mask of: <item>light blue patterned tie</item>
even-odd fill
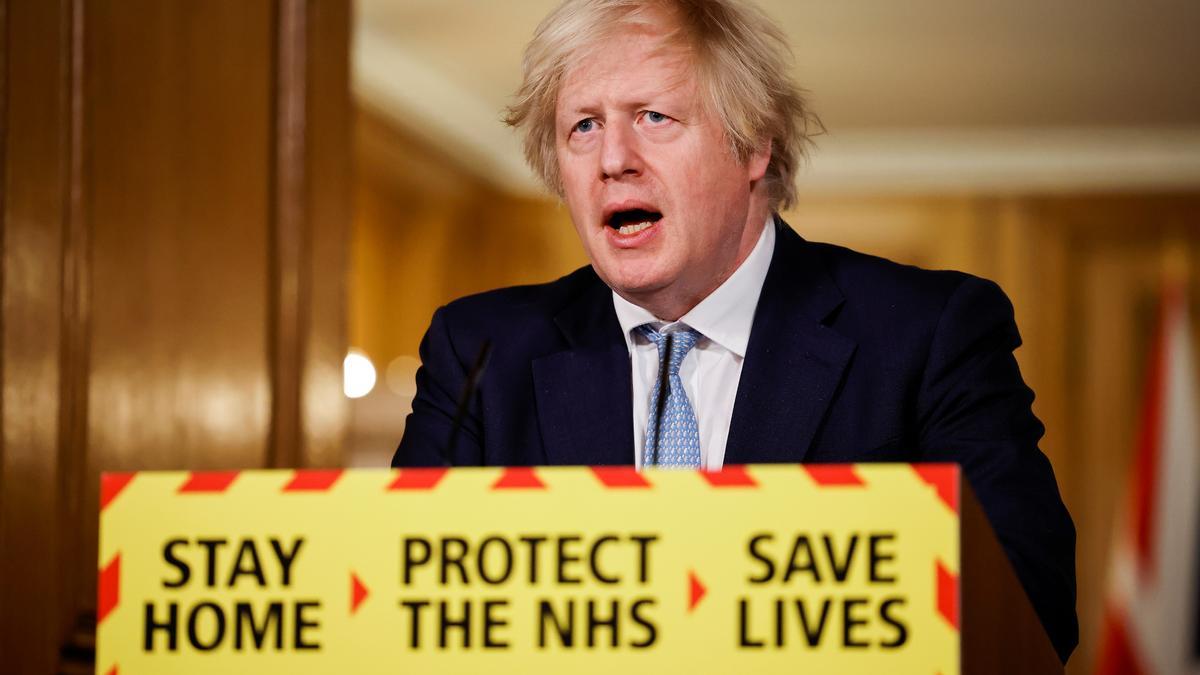
[[[663,404],[661,427],[661,439],[657,438],[655,419],[663,373],[662,365],[667,356],[668,336],[654,329],[647,323],[635,329],[657,346],[659,358],[659,378],[650,394],[649,409],[643,465],[648,466],[656,465],[683,468],[699,468],[701,464],[698,424],[692,407],[686,395],[679,372],[682,361],[702,336],[693,329],[670,333],[671,352],[667,361],[666,378],[669,382],[668,393]],[[654,454],[657,447],[657,462]]]

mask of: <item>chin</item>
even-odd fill
[[[603,255],[600,260],[593,260],[593,266],[608,286],[627,296],[652,294],[670,286],[680,274],[680,270],[668,261],[664,261],[662,253],[638,252],[632,255],[627,251],[611,257]]]
[[[622,295],[628,298],[636,298],[651,295],[669,286],[669,280],[656,276],[646,276],[638,275],[634,276],[618,274],[607,279],[608,285]]]

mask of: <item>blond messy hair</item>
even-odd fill
[[[626,27],[645,23],[645,10],[660,8],[670,12],[678,26],[672,35],[692,52],[704,101],[722,123],[734,157],[744,163],[768,141],[772,144],[766,178],[771,209],[785,208],[795,201],[795,175],[813,139],[824,128],[787,72],[790,50],[780,29],[762,11],[738,0],[566,0],[542,21],[526,49],[523,62],[523,81],[504,119],[508,125],[525,130],[524,151],[529,164],[549,189],[561,197],[563,191],[557,163],[555,113],[559,90],[568,71],[600,41]]]

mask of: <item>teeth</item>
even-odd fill
[[[620,227],[618,231],[622,235],[631,235],[636,234],[649,228],[653,223],[647,221],[632,225],[627,225]]]

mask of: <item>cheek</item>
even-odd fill
[[[718,211],[725,208],[727,199],[725,191],[721,189],[725,184],[724,176],[706,161],[700,159],[681,168],[679,174],[680,180],[678,184],[680,197],[679,202],[685,210],[695,217],[706,219],[714,217]]]
[[[566,203],[573,219],[588,214],[590,205],[593,200],[591,196],[592,186],[586,175],[581,169],[578,162],[573,162],[564,158],[560,158],[559,167],[559,178],[562,190],[562,197]]]
[[[566,203],[569,214],[577,234],[587,249],[589,233],[594,229],[588,224],[587,217],[588,210],[580,201],[577,197],[572,197],[569,192],[566,197]]]
[[[556,144],[555,156],[560,174],[565,175],[578,171],[578,168],[581,164],[583,158],[562,140]]]
[[[740,233],[739,226],[744,223],[749,202],[749,180],[745,168],[734,161],[709,155],[704,161],[699,161],[683,173],[686,179],[678,184],[678,195],[684,221],[693,224],[687,230],[687,238],[694,246],[706,251],[735,245]]]

